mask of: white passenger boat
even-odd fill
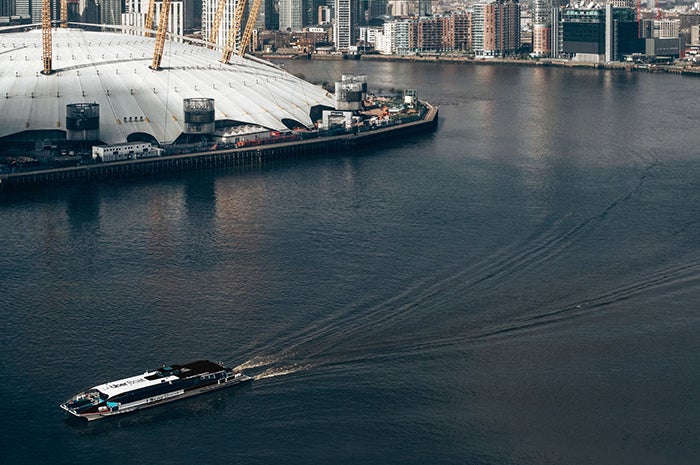
[[[109,382],[89,388],[75,395],[59,406],[76,417],[93,420],[149,407],[250,381],[253,379],[239,371],[208,360],[201,360],[179,365],[165,366],[139,375]]]

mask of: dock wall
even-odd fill
[[[325,156],[338,154],[362,147],[372,146],[384,140],[410,136],[436,131],[438,119],[438,107],[429,107],[423,119],[355,134],[347,134],[252,147],[212,151],[115,162],[90,164],[73,167],[15,173],[0,175],[0,193],[40,187],[83,183],[104,180],[151,176],[169,173],[177,173],[236,166],[253,165],[280,160],[314,156]]]

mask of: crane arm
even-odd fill
[[[257,18],[258,13],[262,2],[261,0],[254,0],[250,10],[249,15],[244,32],[241,39],[240,45],[238,51],[239,57],[244,55],[250,41],[252,34]]]
[[[217,6],[215,13],[214,19],[210,33],[209,38],[209,42],[216,43],[219,29],[221,24],[226,3],[226,0],[219,0]]]
[[[158,29],[156,35],[155,47],[151,69],[159,71],[163,52],[169,17],[170,7],[171,0],[163,0],[158,25]]]
[[[52,41],[51,18],[51,0],[42,0],[42,51],[43,69],[42,73],[47,75],[52,73]]]
[[[242,20],[243,15],[246,3],[246,0],[238,0],[235,8],[233,21],[228,32],[228,35],[221,62],[228,64],[235,48],[238,37],[239,37]]]
[[[66,0],[60,0],[60,27],[65,28],[67,28],[68,16],[68,1]]]
[[[155,13],[155,0],[149,0],[148,8],[144,26],[146,30],[146,36],[151,38],[152,34],[148,31],[152,30]]]

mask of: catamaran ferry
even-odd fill
[[[76,417],[92,420],[129,412],[219,389],[252,380],[252,378],[239,371],[208,360],[200,360],[180,365],[164,366],[153,371],[149,371],[143,374],[98,385],[82,391],[61,404],[60,407]]]

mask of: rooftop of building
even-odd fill
[[[166,41],[160,71],[150,69],[155,42],[153,38],[110,32],[93,32],[71,28],[52,29],[53,56],[51,76],[42,74],[42,32],[36,30],[0,34],[0,53],[6,66],[0,67],[0,138],[25,131],[46,130],[66,130],[66,105],[73,103],[98,103],[100,110],[100,140],[111,144],[129,141],[132,134],[141,133],[150,135],[157,141],[167,143],[174,141],[182,134],[184,126],[183,100],[191,98],[215,98],[215,120],[238,124],[252,124],[275,130],[286,130],[290,121],[312,128],[311,109],[317,106],[334,107],[333,96],[320,87],[309,83],[268,62],[253,58],[233,56],[229,64],[222,64],[220,51],[178,42]]]

